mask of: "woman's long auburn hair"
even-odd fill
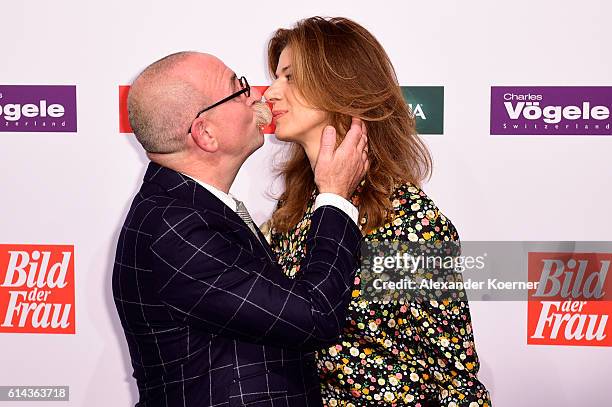
[[[358,117],[364,121],[367,129],[370,167],[358,197],[359,219],[366,219],[362,229],[364,234],[383,225],[389,218],[392,208],[390,196],[396,184],[409,182],[420,187],[422,181],[430,176],[432,164],[428,149],[416,133],[415,120],[404,99],[391,61],[381,45],[370,32],[352,20],[340,17],[334,18],[311,17],[300,21],[291,29],[278,29],[268,44],[268,62],[271,75],[275,75],[280,55],[285,47],[291,47],[294,83],[305,101],[312,107],[328,113],[329,124],[335,127],[340,138],[350,129],[351,117]],[[277,170],[285,183],[285,190],[280,197],[282,204],[272,217],[272,226],[278,232],[287,232],[303,218],[312,191],[316,188],[313,171],[304,149],[294,142],[289,152],[289,159]]]

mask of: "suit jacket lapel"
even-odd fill
[[[276,257],[272,250],[270,246],[267,242],[265,237],[262,233],[258,227],[256,227],[258,235],[260,241],[260,245],[264,248],[269,259],[275,263],[277,262]]]
[[[237,214],[223,202],[207,190],[192,179],[171,169],[161,166],[155,162],[150,162],[144,177],[144,181],[154,183],[162,187],[170,196],[189,203],[198,209],[216,212],[224,217],[227,221],[229,226],[236,229],[243,236],[249,241],[253,252],[257,246],[261,246],[269,258],[274,261],[275,257],[262,234],[258,231],[261,242],[258,242],[253,233]]]

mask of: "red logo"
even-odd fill
[[[134,133],[130,125],[129,120],[127,105],[127,100],[130,87],[129,85],[120,85],[119,88],[119,133]],[[264,134],[274,134],[275,127],[272,123],[264,128]],[[258,90],[263,94],[269,86],[251,86]]]
[[[75,334],[74,287],[74,246],[68,245],[0,245],[0,332]]]
[[[130,125],[129,120],[127,104],[128,95],[130,86],[119,86],[119,133],[132,133],[133,131]]]
[[[612,329],[607,320],[612,309],[611,293],[612,285],[607,276],[612,260],[612,253],[535,253],[529,253],[528,270],[529,280],[537,283],[537,287],[529,291],[527,344],[554,345],[612,346]]]

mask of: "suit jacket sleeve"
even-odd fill
[[[176,321],[216,334],[230,336],[252,342],[307,350],[316,349],[337,339],[344,325],[346,311],[357,265],[357,256],[361,235],[356,225],[339,209],[329,206],[323,206],[313,213],[312,224],[306,243],[308,254],[301,263],[302,272],[299,279],[287,279],[279,266],[266,257],[258,257],[234,240],[227,237],[227,232],[211,226],[200,212],[183,208],[167,208],[162,216],[163,226],[151,245],[153,256],[153,271],[160,298]]]

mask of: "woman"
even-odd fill
[[[418,186],[430,174],[431,160],[428,151],[416,134],[415,121],[403,99],[391,62],[378,41],[364,28],[349,19],[313,17],[299,22],[291,29],[279,29],[270,41],[268,49],[269,68],[276,79],[263,96],[272,104],[277,139],[293,142],[288,160],[280,171],[286,188],[271,219],[271,243],[286,274],[292,277],[298,273],[316,192],[312,168],[316,162],[322,130],[327,125],[335,126],[338,134],[345,134],[353,116],[361,118],[367,126],[370,169],[351,199],[359,210],[360,226],[367,242],[388,239],[412,241],[458,241],[458,235],[452,224]],[[361,294],[358,272],[348,312],[346,327],[339,343],[317,353],[316,358],[324,404],[328,406],[411,405],[490,406],[489,394],[476,377],[479,365],[475,350],[467,302],[380,302],[367,300]]]

